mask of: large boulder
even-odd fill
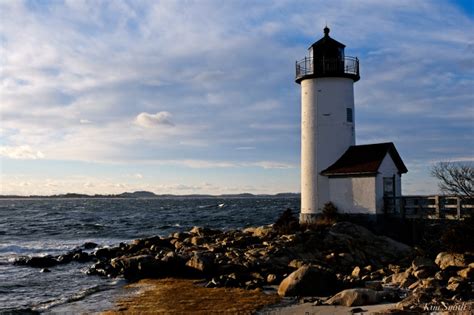
[[[439,267],[439,268],[443,270],[449,267],[456,267],[463,268],[467,267],[468,263],[465,254],[461,253],[440,252],[437,256],[435,260],[435,262]]]
[[[111,259],[121,255],[123,252],[121,248],[119,247],[102,247],[93,252],[94,253],[91,254],[100,259]]]
[[[458,271],[457,274],[458,275],[463,278],[471,281],[474,280],[474,263],[470,263],[468,267]]]
[[[119,273],[123,274],[124,278],[131,280],[139,279],[144,278],[156,278],[168,275],[167,274],[167,269],[164,262],[157,260],[151,255],[136,255],[138,256],[126,257],[122,256],[111,260],[110,265]]]
[[[336,276],[328,270],[319,266],[303,266],[292,273],[281,282],[277,292],[281,296],[325,296],[331,294],[336,291],[339,285]]]
[[[45,255],[47,256],[26,257],[21,257],[14,261],[15,266],[16,265],[24,265],[36,268],[46,268],[54,266],[58,264],[59,263],[56,258],[50,255]]]
[[[214,236],[215,235],[223,233],[221,232],[223,231],[211,229],[206,227],[199,227],[195,226],[188,232],[191,234],[193,234],[202,237]]]
[[[95,275],[112,277],[116,277],[119,273],[122,270],[113,268],[108,262],[102,261],[98,261],[91,266],[87,269],[86,274],[91,275]]]
[[[367,265],[375,263],[382,264],[399,261],[403,258],[413,256],[413,249],[409,246],[384,236],[379,236],[374,234],[364,227],[348,222],[338,222],[331,227],[324,240],[324,244],[329,248],[340,248],[351,255],[355,264],[360,265]]]
[[[341,305],[350,307],[353,306],[358,306],[376,304],[380,303],[382,300],[382,293],[378,292],[371,289],[363,288],[357,288],[353,289],[348,289],[340,292],[335,295],[325,302],[326,304],[335,305]]]
[[[200,253],[194,253],[194,255],[186,262],[186,266],[198,272],[205,274],[211,274],[214,269],[215,264],[214,263],[214,259],[212,255]]]
[[[268,226],[263,226],[257,227],[254,229],[252,235],[261,238],[267,238],[272,235],[274,231],[272,226],[270,225],[266,225]]]
[[[432,276],[439,270],[438,266],[434,263],[434,261],[428,258],[420,256],[417,256],[412,262],[411,269],[413,270],[412,274],[418,279],[425,279]]]
[[[412,269],[415,271],[421,269],[427,269],[436,270],[439,268],[438,267],[433,260],[430,259],[422,256],[417,256],[412,262]]]
[[[369,273],[369,272],[370,271],[365,268],[361,268],[358,266],[356,266],[352,271],[351,276],[355,278],[361,278]]]
[[[397,273],[391,275],[391,282],[394,284],[404,288],[408,287],[417,281],[412,275],[412,270],[413,269],[409,268],[403,272]]]
[[[396,304],[395,308],[401,310],[411,310],[421,305],[427,305],[427,303],[433,303],[433,295],[425,290],[417,290],[410,293],[406,298]]]
[[[448,281],[448,286],[447,284],[446,289],[454,293],[459,294],[468,293],[472,293],[472,288],[470,284],[466,280],[461,277],[451,277]]]

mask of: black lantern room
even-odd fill
[[[313,44],[308,48],[309,56],[301,60],[296,62],[296,82],[299,83],[304,79],[325,77],[345,77],[350,78],[357,82],[360,78],[359,71],[359,60],[355,57],[344,56],[345,45],[337,41],[329,36],[330,29],[326,26],[324,29],[324,37]]]

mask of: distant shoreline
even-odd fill
[[[94,195],[71,193],[52,195],[31,195],[27,196],[17,195],[0,195],[0,199],[220,199],[224,198],[229,199],[242,199],[265,198],[300,198],[300,193],[288,193],[266,194],[253,194],[249,193],[233,194],[210,195],[204,194],[177,195],[171,194],[162,194],[158,195],[152,192],[144,191],[139,191],[135,192],[126,192],[119,194],[109,194],[105,195],[99,194]]]

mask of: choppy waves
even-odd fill
[[[300,199],[221,199],[110,199],[0,200],[0,312],[10,310],[34,310],[43,311],[48,310],[61,311],[88,312],[99,309],[105,300],[111,300],[110,291],[118,286],[115,280],[87,276],[82,272],[86,265],[77,263],[50,268],[51,273],[40,273],[38,269],[15,266],[10,262],[18,256],[33,255],[60,254],[79,246],[87,242],[94,242],[103,245],[112,245],[120,242],[153,235],[166,235],[172,232],[189,229],[193,226],[206,226],[223,229],[239,228],[251,225],[260,225],[274,222],[278,215],[287,208],[298,210]]]

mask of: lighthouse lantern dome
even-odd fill
[[[324,37],[312,44],[309,48],[310,53],[310,57],[321,59],[326,58],[324,59],[329,59],[333,58],[338,59],[344,59],[344,51],[345,45],[335,40],[329,36],[330,29],[326,26],[324,29]]]
[[[308,56],[301,60],[296,62],[296,82],[299,83],[303,80],[308,78],[329,77],[345,77],[353,79],[355,83],[360,79],[359,70],[359,60],[355,57],[345,56],[345,45],[341,43],[329,36],[330,30],[327,26],[324,29],[324,36],[319,40],[314,43],[308,48],[309,54]]]

